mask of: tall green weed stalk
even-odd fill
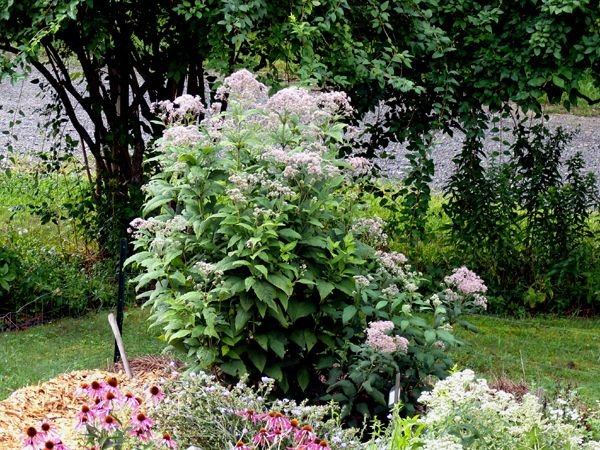
[[[493,306],[497,311],[514,312],[532,309],[555,311],[575,311],[587,308],[597,309],[599,305],[591,282],[590,271],[598,270],[598,261],[592,250],[596,244],[589,227],[590,216],[599,203],[594,174],[584,174],[584,161],[579,153],[563,162],[564,148],[573,136],[560,128],[552,132],[543,123],[527,126],[528,119],[518,119],[513,132],[514,141],[504,153],[505,162],[498,162],[494,157],[487,168],[482,162],[486,155],[481,136],[468,136],[462,151],[455,160],[458,170],[450,179],[447,189],[449,200],[445,210],[452,221],[452,236],[463,259],[485,274],[493,292],[498,295]]]

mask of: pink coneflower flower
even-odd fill
[[[164,433],[162,437],[163,438],[159,440],[159,445],[163,446],[166,448],[175,450],[176,448],[177,450],[177,445],[169,433]]]
[[[120,427],[120,425],[116,419],[110,415],[106,415],[100,423],[99,426],[104,429],[108,431],[113,431]]]
[[[129,406],[132,410],[136,411],[139,407],[141,403],[139,398],[135,397],[131,392],[127,392],[123,395],[122,400],[122,404],[125,405]]]
[[[106,380],[106,382],[105,387],[107,392],[111,392],[115,397],[117,399],[121,399],[123,395],[119,388],[119,383],[116,377],[111,377]]]
[[[131,435],[138,438],[140,441],[144,442],[148,442],[153,436],[151,430],[147,429],[138,428],[134,428],[128,433]]]
[[[23,450],[39,450],[44,443],[46,437],[44,433],[38,430],[34,427],[28,427],[25,431],[26,435],[23,441]]]
[[[56,441],[56,440],[60,440],[60,436],[56,430],[56,426],[53,424],[45,420],[44,420],[40,422],[39,428],[41,432],[45,435],[46,439]]]
[[[287,431],[291,430],[294,432],[299,429],[299,421],[296,419],[292,419],[288,421],[289,427]]]
[[[54,443],[54,447],[53,450],[70,450],[64,444],[61,440],[58,440],[53,442]]]
[[[263,428],[261,428],[258,433],[254,436],[253,440],[253,444],[258,446],[263,445],[269,445],[271,442],[269,434],[267,429]]]
[[[284,430],[278,429],[274,429],[268,433],[269,441],[272,443],[276,443],[280,442],[285,435],[286,435]]]
[[[149,390],[150,397],[155,404],[158,404],[163,400],[165,396],[161,389],[158,386],[154,385]]]
[[[80,397],[86,397],[90,394],[89,389],[90,391],[90,386],[88,383],[84,382],[80,384],[80,386],[76,389],[75,394],[75,396]]]
[[[310,425],[305,425],[296,431],[294,437],[295,441],[301,444],[312,442],[316,439],[316,435],[313,429]]]
[[[115,393],[111,390],[107,390],[104,397],[101,402],[97,404],[97,408],[107,410],[111,410],[115,407],[115,403],[120,405],[121,401],[120,400]]]
[[[272,431],[277,430],[284,431],[290,428],[289,420],[280,412],[269,412],[266,418],[266,427],[268,431]]]
[[[131,418],[131,424],[134,428],[144,430],[148,430],[156,424],[152,420],[143,413],[140,412],[136,414]]]
[[[247,420],[251,420],[254,424],[255,423],[259,420],[260,420],[262,415],[257,414],[254,410],[250,409],[249,410],[243,411],[239,411],[235,413],[237,415],[243,417]]]
[[[88,424],[92,425],[96,417],[95,413],[91,410],[89,406],[83,405],[80,410],[80,412],[76,414],[76,421],[77,419],[76,428],[79,430],[84,429]]]
[[[93,381],[90,385],[88,391],[89,394],[91,398],[96,399],[102,399],[105,395],[107,391],[105,383],[97,381]]]
[[[50,440],[46,441],[42,450],[68,450],[68,448],[64,445],[60,439],[56,440]]]
[[[243,441],[238,441],[235,446],[234,449],[235,450],[254,450],[255,448],[256,447],[245,444]]]

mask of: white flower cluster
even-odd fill
[[[194,96],[187,94],[182,95],[182,96],[175,98],[172,102],[167,100],[158,102],[153,105],[155,111],[165,123],[172,123],[196,121],[200,115],[205,113],[206,109],[199,96]]]
[[[510,393],[490,388],[485,380],[476,378],[472,370],[462,370],[435,384],[432,391],[423,393],[418,400],[427,408],[427,412],[419,421],[427,426],[423,437],[437,443],[445,439],[454,439],[456,444],[461,442],[455,438],[463,437],[464,430],[470,430],[468,435],[477,440],[474,448],[505,450],[517,448],[525,448],[535,430],[542,442],[539,448],[592,449],[600,444],[595,442],[584,443],[583,431],[573,424],[565,423],[562,416],[548,417],[544,415],[542,404],[537,396],[527,393],[520,402]],[[441,446],[432,448],[462,448]]]
[[[264,151],[262,158],[268,160],[284,165],[283,176],[286,178],[292,178],[304,171],[315,177],[324,177],[328,178],[339,174],[339,169],[328,160],[323,158],[322,153],[309,151],[301,152],[290,152],[278,147],[272,147]]]
[[[367,244],[377,249],[386,247],[388,242],[388,236],[385,232],[386,222],[379,217],[375,216],[371,218],[359,218],[355,219],[352,225],[351,230],[354,235],[358,237]]]
[[[221,87],[217,90],[216,99],[227,101],[235,101],[246,107],[254,106],[266,103],[268,99],[268,90],[267,86],[259,82],[252,73],[245,69],[242,69],[225,78]]]
[[[281,90],[272,96],[265,105],[265,109],[277,117],[287,117],[291,116],[300,123],[305,125],[312,124],[319,125],[340,116],[348,116],[354,111],[350,104],[350,100],[346,93],[342,92],[328,92],[324,93],[316,92],[310,92],[304,89],[292,86]]]
[[[353,156],[355,157],[349,157],[344,160],[346,162],[351,166],[352,176],[363,176],[368,175],[371,171],[373,167],[373,163],[366,158]]]

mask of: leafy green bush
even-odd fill
[[[481,160],[484,153],[481,136],[471,137],[455,162],[466,172],[451,178],[448,188],[449,199],[446,210],[452,221],[452,235],[462,258],[483,273],[497,299],[505,300],[491,304],[496,310],[515,311],[532,308],[560,311],[573,311],[588,307],[597,308],[599,304],[594,299],[593,277],[585,277],[599,265],[594,253],[589,225],[590,214],[597,205],[597,190],[594,175],[582,173],[584,165],[581,155],[575,155],[564,163],[565,174],[561,174],[563,150],[571,135],[559,129],[552,133],[542,123],[528,127],[525,118],[514,127],[514,142],[505,153],[506,162],[493,162],[489,168],[484,167]]]
[[[166,130],[156,159],[163,171],[145,187],[148,196],[144,212],[155,216],[132,221],[136,252],[128,261],[144,269],[136,279],[139,295],[152,309],[152,324],[161,328],[169,344],[185,349],[201,368],[211,368],[221,377],[249,375],[256,382],[264,373],[277,381],[278,389],[296,397],[318,399],[329,389],[331,397],[345,402],[344,416],[382,413],[387,410],[387,394],[395,380],[371,372],[362,377],[358,361],[364,357],[365,329],[370,322],[390,321],[383,338],[403,345],[378,349],[390,363],[390,372],[402,371],[402,399],[411,406],[429,374],[443,378],[452,361],[443,351],[456,343],[448,329],[452,320],[474,301],[467,294],[465,303],[453,296],[454,306],[445,305],[444,295],[434,301],[418,293],[420,280],[402,255],[372,248],[387,246],[383,220],[357,217],[361,197],[350,194],[354,181],[370,171],[370,163],[362,158],[336,159],[336,152],[344,132],[338,116],[350,110],[347,98],[341,93],[315,93],[288,87],[269,98],[265,87],[244,70],[227,78],[219,95],[229,103],[227,111],[218,115],[206,110],[196,99],[184,96],[173,103],[162,103],[163,118],[179,122]],[[354,389],[338,382],[355,373]],[[191,122],[198,111],[206,115],[199,128]],[[414,313],[433,312],[424,318]]]

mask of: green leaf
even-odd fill
[[[264,352],[258,350],[256,351],[250,351],[248,354],[249,359],[250,359],[257,369],[262,373],[266,365],[267,357]]]
[[[553,84],[562,89],[566,88],[565,87],[565,84],[564,80],[560,77],[555,75],[552,79]]]
[[[169,336],[169,342],[186,337],[187,336],[191,335],[192,331],[193,330],[183,329],[176,332]]]
[[[241,331],[245,326],[249,319],[250,319],[251,315],[249,312],[242,308],[238,308],[235,319],[235,330],[237,331]]]
[[[267,351],[268,349],[268,336],[266,335],[256,335],[255,334],[254,339],[260,346],[263,350]]]
[[[320,236],[314,236],[307,238],[299,242],[303,244],[324,249],[327,248],[327,240]]]
[[[285,228],[278,231],[279,236],[289,240],[291,241],[294,240],[301,240],[303,236],[294,230],[289,228]]]
[[[352,305],[349,305],[344,308],[342,316],[342,320],[344,324],[347,324],[356,314],[358,310],[357,310],[356,306]]]
[[[259,264],[255,264],[253,267],[257,270],[265,277],[269,276],[268,275],[268,270],[266,266]]]
[[[274,364],[267,367],[265,367],[264,372],[266,375],[276,380],[281,382],[283,378],[283,373],[279,364]]]
[[[286,277],[282,275],[276,274],[271,274],[266,276],[267,280],[272,284],[283,291],[288,297],[292,295],[293,289],[291,280]]]
[[[233,376],[240,377],[246,373],[247,373],[247,369],[244,363],[240,360],[232,360],[227,362],[220,365],[220,369],[227,374]]]
[[[285,354],[285,345],[277,336],[270,334],[269,337],[269,347],[282,359],[284,358]]]
[[[316,335],[313,331],[306,329],[304,332],[304,338],[306,343],[306,347],[307,351],[311,351],[311,350],[316,344],[318,340]]]
[[[248,277],[244,280],[244,284],[246,291],[249,291],[252,287],[256,281],[256,279],[255,278],[251,276],[252,277]]]
[[[276,310],[276,305],[274,301],[276,294],[275,289],[269,284],[265,282],[261,281],[257,281],[252,287],[254,292],[260,301],[264,303],[269,307]]]
[[[389,302],[386,300],[382,300],[377,303],[375,308],[378,310],[379,310],[387,306]]]
[[[303,367],[298,371],[297,376],[298,384],[302,391],[305,391],[308,386],[310,382],[310,374],[307,368]]]
[[[317,306],[311,303],[303,301],[295,300],[291,300],[288,306],[287,312],[290,318],[293,322],[303,317],[305,317],[315,313],[317,310]]]
[[[434,342],[436,339],[436,334],[435,330],[432,330],[430,329],[425,331],[424,335],[426,342],[430,344]]]
[[[323,300],[334,290],[335,286],[335,285],[329,282],[322,280],[318,280],[317,283],[317,287],[320,297],[321,300]]]

